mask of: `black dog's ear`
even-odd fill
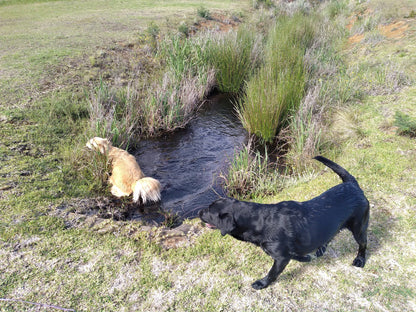
[[[231,233],[231,232],[235,227],[235,223],[232,214],[228,213],[223,213],[219,215],[220,222],[220,226],[219,227],[221,231],[222,236],[224,236],[227,234]]]

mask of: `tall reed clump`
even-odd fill
[[[288,143],[288,148],[286,156],[286,162],[293,172],[302,173],[304,169],[308,168],[313,157],[317,155],[324,144],[323,139],[322,141],[324,106],[320,106],[319,99],[320,86],[316,86],[309,89],[301,104],[299,110],[291,117],[289,125],[282,133]]]
[[[177,36],[165,39],[159,46],[158,58],[164,60],[164,73],[156,77],[150,78],[146,77],[137,82],[133,82],[126,88],[112,88],[102,82],[92,91],[89,98],[90,108],[90,116],[93,135],[110,138],[114,145],[125,148],[136,142],[142,137],[156,136],[163,132],[172,131],[187,124],[207,94],[214,87],[214,72],[204,59],[204,41],[197,39],[186,39]],[[159,76],[161,81],[156,81]]]
[[[140,126],[143,135],[150,136],[154,136],[167,131],[172,131],[175,129],[183,127],[191,120],[195,112],[202,102],[207,86],[208,81],[213,81],[214,77],[213,71],[207,71],[201,82],[200,77],[189,75],[184,76],[178,81],[172,73],[165,73],[162,84],[154,86],[150,92],[146,100],[140,108],[141,113]]]
[[[311,45],[314,35],[314,28],[311,18],[302,14],[296,14],[292,17],[280,17],[269,34],[265,49],[265,55],[264,64],[251,79],[247,82],[245,95],[239,100],[238,111],[239,117],[247,131],[266,143],[271,143],[283,127],[287,126],[289,116],[296,112],[304,95],[307,77],[307,73],[304,67],[304,59],[305,50]]]
[[[305,95],[301,102],[299,109],[291,118],[289,126],[285,130],[283,134],[287,139],[288,149],[286,156],[287,164],[295,173],[302,173],[313,165],[312,158],[316,155],[324,152],[333,151],[333,147],[339,146],[340,138],[333,130],[329,131],[328,119],[331,118],[331,111],[340,111],[349,103],[361,97],[360,87],[357,81],[357,73],[352,74],[345,64],[342,56],[338,52],[343,46],[348,34],[345,27],[346,17],[350,16],[349,10],[344,1],[333,1],[322,4],[311,16],[316,30],[312,43],[306,51],[304,58],[304,64],[308,74],[307,86]]]
[[[97,136],[110,138],[113,144],[126,149],[131,143],[137,141],[137,125],[140,118],[139,110],[136,108],[139,101],[139,93],[131,87],[120,89],[111,88],[101,80],[99,85],[92,91],[89,100],[89,110],[91,129],[92,135]]]
[[[141,107],[141,129],[146,130],[147,136],[157,135],[161,131],[171,131],[179,127],[184,127],[189,121],[202,102],[204,98],[212,89],[214,85],[214,70],[206,62],[204,48],[206,43],[198,38],[183,38],[179,36],[173,36],[162,43],[159,55],[166,63],[166,70],[161,84],[157,84],[153,83],[146,100]]]
[[[207,54],[206,58],[209,64],[215,69],[217,87],[221,92],[234,93],[238,93],[244,84],[244,81],[249,77],[259,60],[259,49],[260,41],[255,32],[247,27],[242,27],[237,31],[233,31],[223,34],[212,36],[211,37],[207,46]]]

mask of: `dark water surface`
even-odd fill
[[[236,115],[230,99],[225,95],[216,95],[206,104],[195,119],[191,121],[187,128],[157,139],[141,141],[135,155],[141,168],[145,175],[158,179],[162,185],[162,200],[158,208],[178,214],[181,218],[191,218],[196,216],[199,210],[206,206],[223,194],[218,175],[221,171],[225,172],[234,153],[240,150],[246,138],[246,133]],[[133,214],[130,218],[136,218]]]

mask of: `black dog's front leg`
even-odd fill
[[[273,265],[268,274],[263,278],[253,283],[252,286],[254,289],[259,290],[265,288],[275,281],[280,273],[281,273],[289,262],[291,258],[282,258],[284,259],[275,260]]]

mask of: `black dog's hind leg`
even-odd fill
[[[281,273],[289,262],[291,258],[283,258],[278,260],[274,260],[274,263],[267,276],[253,283],[252,286],[254,289],[259,290],[265,288],[275,281],[280,273]]]
[[[364,267],[366,260],[367,239],[367,232],[366,230],[358,234],[353,233],[355,239],[359,245],[358,253],[352,264],[357,267]]]
[[[357,267],[364,267],[366,260],[367,238],[368,219],[369,219],[368,213],[368,209],[363,218],[362,222],[356,223],[354,223],[351,229],[352,232],[355,239],[359,246],[358,253],[352,264]]]
[[[323,255],[325,252],[328,244],[324,244],[324,245],[318,248],[315,253],[316,257],[320,257],[323,256]]]

